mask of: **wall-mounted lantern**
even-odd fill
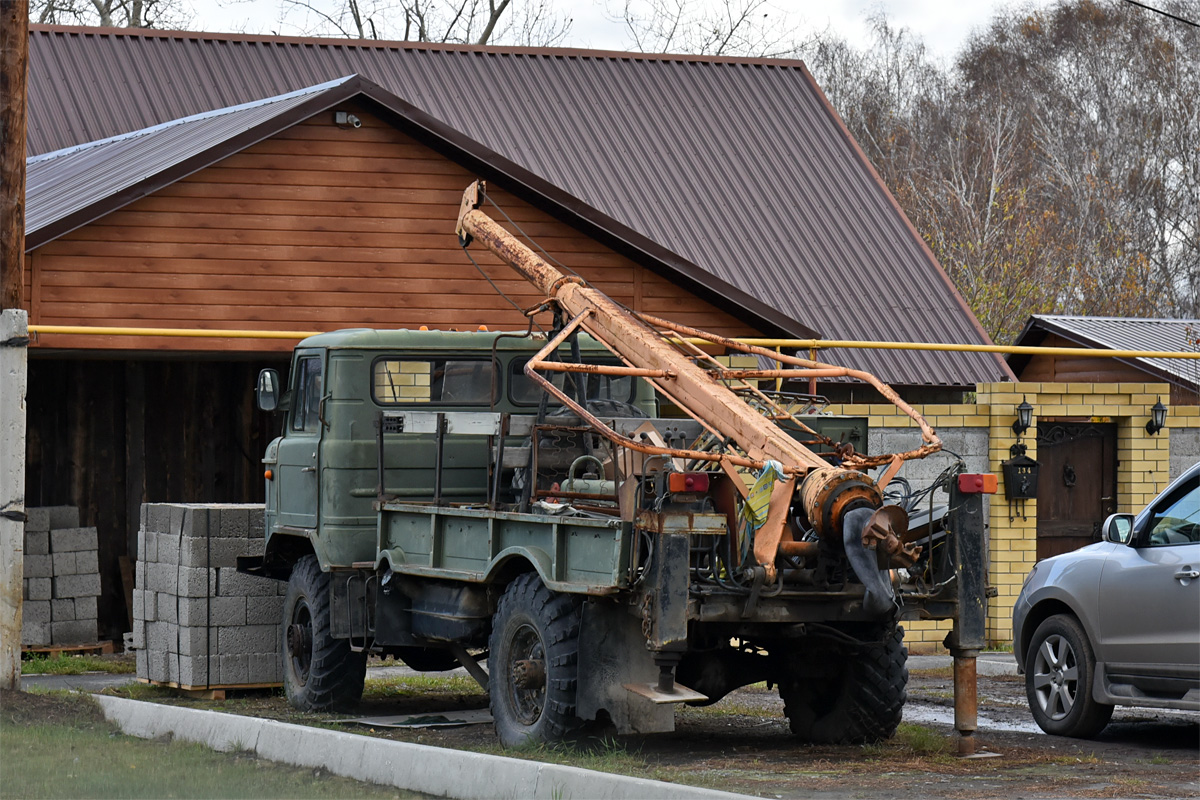
[[[1024,396],[1023,401],[1017,408],[1017,417],[1012,426],[1013,431],[1018,437],[1028,430],[1032,423],[1032,417],[1035,407],[1028,403]]]
[[[1160,432],[1165,425],[1168,409],[1161,402],[1161,398],[1159,398],[1155,405],[1151,408],[1151,418],[1147,423],[1145,427],[1148,434],[1154,435]]]

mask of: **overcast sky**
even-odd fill
[[[819,30],[829,26],[851,42],[861,45],[867,41],[866,16],[876,9],[883,9],[897,27],[906,27],[921,37],[932,52],[943,59],[951,57],[973,28],[986,25],[995,9],[1032,3],[1041,6],[1048,5],[1050,0],[773,0],[776,7],[787,12],[807,30]],[[191,0],[196,12],[193,28],[211,31],[242,31],[254,33],[272,33],[278,0]],[[550,0],[552,5],[571,15],[574,21],[566,46],[619,50],[630,48],[629,41],[621,25],[607,18],[604,0]],[[609,1],[609,7],[620,7],[620,2]],[[1100,0],[1114,3],[1121,0]]]

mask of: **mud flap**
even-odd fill
[[[641,619],[628,611],[624,606],[604,601],[590,601],[584,604],[579,641],[579,669],[577,689],[577,715],[584,720],[595,720],[605,711],[620,734],[670,732],[674,730],[674,706],[657,704],[624,688],[622,684],[637,683],[650,684],[657,680],[659,672],[641,629]]]
[[[875,511],[869,508],[857,508],[846,513],[843,526],[843,542],[846,555],[855,574],[863,585],[865,590],[863,602],[864,611],[873,616],[882,617],[895,609],[895,598],[894,589],[885,571],[879,569],[876,551],[864,547],[862,534]]]

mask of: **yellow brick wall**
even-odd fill
[[[999,493],[991,499],[988,523],[990,536],[989,583],[998,594],[988,602],[988,640],[996,646],[1011,643],[1011,610],[1025,577],[1036,560],[1037,500],[1026,501],[1023,509],[1011,509],[1004,496],[1001,463],[1011,457],[1009,448],[1016,440],[1011,427],[1019,404],[1026,399],[1035,407],[1033,426],[1022,438],[1029,457],[1037,459],[1037,418],[1077,417],[1108,421],[1117,424],[1118,511],[1136,512],[1157,494],[1167,482],[1169,467],[1169,429],[1173,423],[1182,427],[1200,425],[1200,406],[1171,408],[1166,429],[1153,437],[1144,431],[1150,408],[1159,399],[1169,404],[1169,386],[1159,383],[1080,384],[1048,383],[984,383],[977,387],[976,404],[932,404],[916,407],[934,428],[985,428],[989,431],[989,469],[1002,479]],[[867,417],[872,428],[914,426],[911,420],[889,404],[843,404],[828,408],[831,413]],[[940,651],[951,622],[906,621],[906,640],[912,652]]]

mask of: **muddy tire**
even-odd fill
[[[864,743],[885,740],[894,734],[901,720],[908,678],[907,650],[903,642],[903,628],[892,625],[858,645],[832,645],[816,654],[808,652],[805,657],[826,666],[821,677],[797,677],[781,681],[780,692],[792,732],[805,741],[816,743]]]
[[[330,611],[329,574],[322,572],[315,556],[310,555],[299,560],[293,567],[285,597],[282,625],[282,641],[284,688],[289,701],[297,710],[308,711],[344,708],[357,702],[361,697],[365,680],[366,652],[352,653],[348,640],[333,638],[330,634]]]
[[[1027,697],[1034,720],[1048,734],[1081,738],[1092,738],[1108,724],[1114,710],[1114,706],[1095,702],[1091,691],[1095,670],[1095,661],[1089,640],[1077,620],[1072,616],[1060,614],[1047,618],[1035,631],[1026,656],[1025,673]]]
[[[580,724],[576,717],[576,699],[578,668],[578,641],[581,619],[581,608],[572,596],[549,591],[535,573],[520,576],[507,587],[498,604],[489,641],[489,685],[490,705],[498,738],[505,748],[561,741]]]

